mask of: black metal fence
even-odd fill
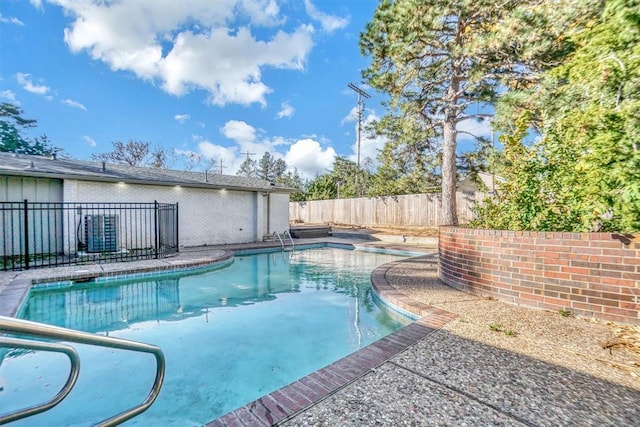
[[[150,203],[47,203],[22,201],[24,202],[0,202],[0,219],[1,225],[0,270],[19,270],[32,268],[89,263],[99,263],[160,258],[178,252],[178,204]]]

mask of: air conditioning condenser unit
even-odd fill
[[[114,252],[118,250],[118,215],[85,215],[85,240],[87,243],[87,252]]]

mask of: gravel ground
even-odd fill
[[[638,348],[619,346],[609,349],[603,346],[620,338],[620,329],[633,336],[640,331],[612,324],[562,316],[558,313],[524,308],[468,294],[446,286],[437,279],[437,263],[433,257],[422,257],[396,263],[387,271],[386,278],[396,289],[416,300],[456,313],[459,317],[365,376],[285,423],[289,426],[465,426],[556,426],[560,425],[601,426],[638,425],[640,418],[640,353]]]
[[[512,305],[462,292],[443,284],[437,277],[437,264],[435,259],[423,259],[399,263],[387,272],[387,280],[398,290],[414,299],[457,314],[459,318],[444,326],[444,330],[461,337],[541,359],[573,369],[580,370],[603,379],[640,388],[640,348],[630,349],[625,347],[606,349],[605,344],[616,340],[619,326],[613,323],[582,319],[570,316],[565,318],[557,312],[538,310]]]

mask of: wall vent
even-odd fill
[[[85,215],[85,240],[87,243],[87,252],[115,252],[118,248],[118,215]]]

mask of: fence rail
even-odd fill
[[[0,270],[19,270],[32,268],[89,263],[97,263],[162,258],[178,251],[178,204],[150,203],[81,203],[31,202],[25,200],[21,202],[0,202],[0,238],[2,242],[0,249]]]

